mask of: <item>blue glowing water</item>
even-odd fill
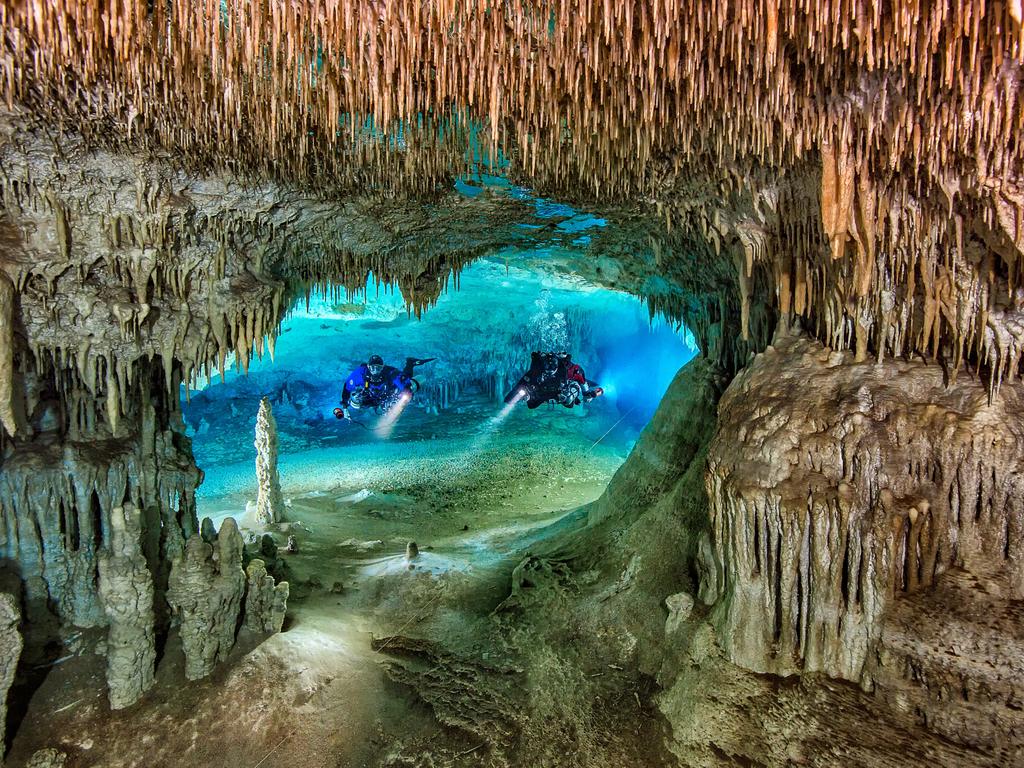
[[[459,290],[448,289],[420,321],[410,316],[399,293],[376,284],[372,276],[359,297],[315,295],[296,304],[284,322],[273,359],[253,360],[247,376],[233,369],[193,392],[183,411],[199,465],[208,471],[234,463],[247,467],[253,457],[252,436],[260,396],[270,397],[281,435],[283,461],[292,462],[288,454],[392,442],[455,439],[469,444],[482,438],[499,439],[493,418],[501,412],[500,399],[527,366],[533,349],[565,349],[608,394],[584,410],[555,408],[547,417],[567,426],[565,439],[587,445],[622,418],[609,440],[630,441],[650,417],[675,373],[696,352],[686,334],[659,320],[651,322],[647,310],[636,297],[600,288],[576,278],[546,275],[487,258],[471,265],[460,275]],[[374,352],[398,367],[407,356],[438,358],[417,371],[424,389],[395,425],[381,430],[373,413],[356,413],[365,427],[337,421],[332,415],[346,374]],[[550,427],[523,407],[511,429],[530,429],[532,424],[550,436]]]
[[[341,290],[296,303],[284,322],[276,346],[276,356],[253,361],[246,376],[232,369],[199,386],[182,406],[198,463],[208,473],[199,498],[242,493],[252,484],[253,432],[260,397],[269,397],[277,420],[285,476],[304,490],[327,487],[354,467],[398,466],[436,452],[471,457],[504,445],[532,445],[543,450],[590,452],[597,441],[621,458],[649,419],[677,370],[696,354],[691,336],[659,319],[652,322],[640,300],[554,271],[566,255],[561,248],[540,247],[525,251],[511,245],[493,257],[477,261],[460,274],[458,291],[447,290],[421,320],[410,316],[402,297],[370,276],[364,289],[350,296]],[[416,371],[422,388],[400,414],[385,416],[357,411],[355,423],[332,417],[347,374],[373,353],[400,368],[407,357],[437,359]],[[605,396],[571,411],[555,406],[529,412],[522,403],[506,408],[501,399],[526,369],[532,351],[567,351],[605,391]],[[588,247],[594,229],[607,226],[606,220],[541,197],[501,176],[478,172],[457,180],[454,190],[469,198],[488,193],[531,203],[537,219],[553,219],[558,230],[577,235],[570,250]],[[545,226],[523,222],[525,229]]]

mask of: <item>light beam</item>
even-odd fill
[[[412,398],[411,392],[403,391],[399,396],[396,403],[381,417],[375,429],[376,435],[383,439],[388,439],[391,435],[398,420]]]

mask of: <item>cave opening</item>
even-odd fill
[[[358,482],[363,454],[379,465],[422,454],[440,455],[487,449],[499,438],[544,441],[582,455],[605,446],[622,458],[655,410],[674,375],[697,352],[692,337],[682,326],[652,314],[639,299],[560,272],[539,273],[516,264],[512,256],[482,259],[470,265],[420,318],[412,315],[400,290],[383,284],[371,274],[356,290],[327,286],[296,299],[278,331],[273,353],[250,361],[245,371],[230,361],[224,370],[182,388],[182,414],[195,457],[205,476],[197,495],[200,518],[232,502],[231,494],[252,494],[252,439],[261,398],[267,397],[276,423],[282,475],[346,483]],[[382,407],[351,410],[352,419],[334,418],[346,377],[373,353],[401,369],[408,358],[430,359],[413,370],[415,395],[394,424]],[[505,406],[505,398],[530,366],[532,351],[567,352],[601,390],[600,397],[567,407],[551,400],[536,408]]]
[[[272,552],[278,579],[288,579],[296,622],[302,623],[301,601],[324,591],[341,594],[377,575],[405,570],[474,572],[502,563],[530,533],[597,499],[629,453],[679,369],[698,352],[686,328],[651,311],[639,298],[592,283],[567,270],[542,264],[543,255],[507,249],[445,275],[435,304],[417,316],[402,291],[371,274],[353,287],[324,284],[295,299],[276,332],[273,350],[241,366],[228,359],[224,368],[181,388],[182,417],[203,479],[195,495],[198,519],[210,518],[217,529],[229,515],[237,522],[254,555]],[[519,386],[535,352],[569,352],[599,396],[573,398],[568,406],[552,399],[529,408]],[[346,379],[373,355],[398,368],[414,357],[410,400],[350,407],[347,419],[335,415]],[[273,426],[273,467],[280,489],[280,507],[268,521],[258,498],[263,490],[253,464],[266,450],[267,411]]]

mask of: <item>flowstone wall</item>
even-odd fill
[[[686,765],[707,766],[748,762],[770,765],[1012,765],[1024,760],[1024,727],[1016,692],[1024,682],[1024,614],[1020,609],[1024,430],[1018,417],[1024,391],[1010,382],[990,401],[988,383],[963,374],[952,382],[941,367],[919,361],[859,362],[794,332],[782,334],[726,387],[698,458],[702,482],[677,485],[656,480],[691,472],[692,459],[658,470],[667,456],[691,456],[694,427],[660,411],[644,436],[657,437],[658,451],[638,449],[591,512],[591,520],[620,519],[626,526],[606,528],[600,547],[589,544],[611,580],[584,603],[612,647],[633,648],[631,658],[660,683],[659,708],[671,727],[673,750]],[[666,524],[673,516],[686,530],[675,532]],[[686,509],[704,509],[704,515],[680,515]]]
[[[957,567],[979,575],[1000,574],[1011,588],[1007,597],[1020,598],[1024,585],[1024,426],[1020,419],[1024,388],[1010,381],[990,403],[986,385],[966,374],[949,383],[941,367],[920,362],[856,363],[849,354],[828,351],[819,344],[793,337],[769,348],[733,381],[721,402],[719,428],[708,455],[708,491],[727,608],[721,640],[734,661],[752,670],[782,674],[820,672],[859,683],[886,616],[901,597],[930,588],[942,574]]]

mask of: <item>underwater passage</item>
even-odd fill
[[[0,763],[37,768],[213,767],[234,768],[731,768],[1024,766],[1024,184],[1024,12],[1021,0],[693,0],[454,2],[447,0],[2,0],[0,21]]]
[[[695,354],[692,337],[663,320],[651,318],[638,299],[562,275],[535,273],[506,259],[479,261],[461,272],[458,288],[447,291],[421,320],[409,315],[402,295],[379,285],[373,276],[351,296],[345,290],[314,294],[294,307],[284,322],[272,356],[251,362],[246,373],[234,366],[187,393],[181,408],[204,479],[198,495],[200,514],[207,499],[231,489],[240,493],[251,487],[251,441],[261,398],[273,412],[281,462],[294,463],[326,450],[340,482],[361,451],[385,452],[399,459],[407,452],[429,451],[431,441],[453,440],[466,446],[490,447],[505,420],[540,442],[549,438],[546,425],[563,423],[569,444],[586,450],[612,425],[616,429],[603,439],[626,452],[654,411],[677,370]],[[532,420],[514,410],[521,399],[523,412],[545,405],[559,407]],[[583,364],[601,383],[585,378]],[[220,478],[234,477],[226,487]]]

